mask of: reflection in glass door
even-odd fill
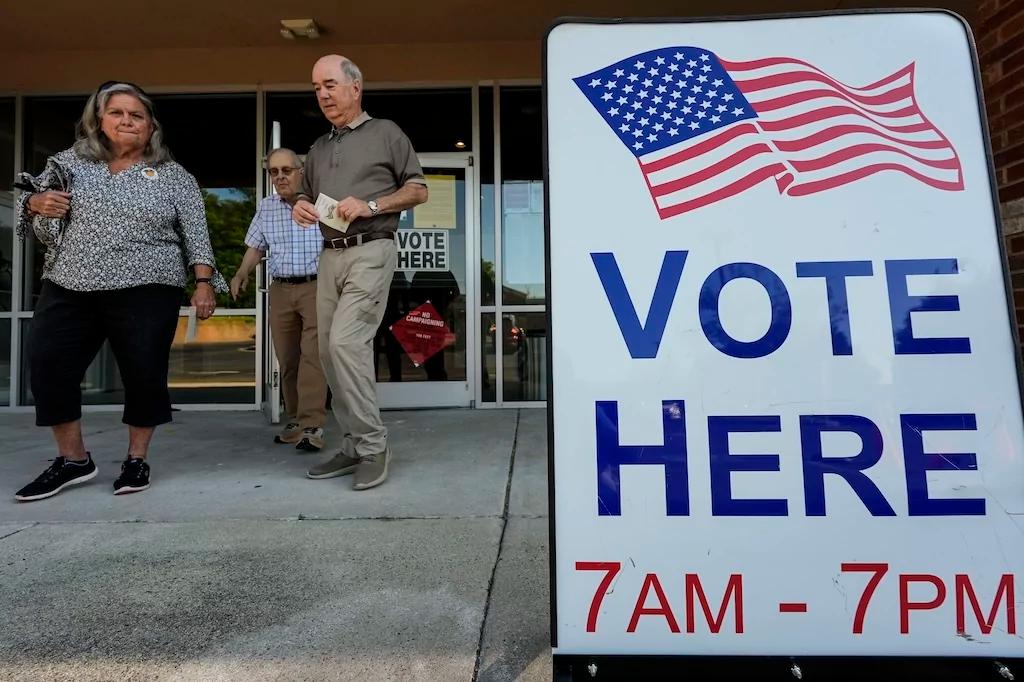
[[[421,154],[420,160],[428,182],[429,198],[427,203],[404,212],[401,216],[398,235],[399,261],[392,285],[384,320],[373,343],[381,408],[468,406],[472,404],[475,364],[473,360],[477,334],[469,305],[475,298],[472,258],[475,229],[472,206],[473,171],[469,154]]]

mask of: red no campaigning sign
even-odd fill
[[[391,325],[390,329],[415,366],[419,367],[425,361],[455,342],[455,335],[448,327],[442,317],[431,303],[428,301],[406,314],[403,318]]]

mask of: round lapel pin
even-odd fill
[[[159,176],[157,171],[153,168],[147,167],[141,170],[144,177],[148,179],[153,181],[157,180]]]

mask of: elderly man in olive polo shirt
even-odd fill
[[[329,461],[308,470],[307,477],[318,479],[354,473],[353,489],[362,490],[377,486],[386,480],[391,453],[377,403],[372,343],[383,317],[397,258],[395,235],[401,211],[427,201],[426,181],[409,139],[393,121],[370,118],[362,109],[363,78],[357,66],[345,57],[333,54],[319,59],[313,67],[313,85],[321,110],[333,129],[318,139],[308,153],[301,192],[292,212],[298,224],[309,227],[321,220],[315,203],[322,194],[338,202],[334,214],[349,224],[344,233],[320,223],[325,245],[320,258],[317,303],[320,356],[333,395],[333,411],[345,437],[341,451]]]

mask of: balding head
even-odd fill
[[[293,150],[286,148],[279,148],[270,152],[267,157],[266,165],[276,191],[285,200],[291,202],[301,187],[302,163],[298,156]]]
[[[272,167],[277,160],[281,163],[276,165],[284,164],[294,168],[302,168],[302,162],[296,152],[288,148],[281,147],[271,151],[267,156],[266,161],[268,169]]]
[[[361,100],[363,84],[362,72],[352,61],[341,55],[332,54],[320,58],[313,67],[312,82],[319,106],[327,119],[337,128],[348,124],[362,113]]]

